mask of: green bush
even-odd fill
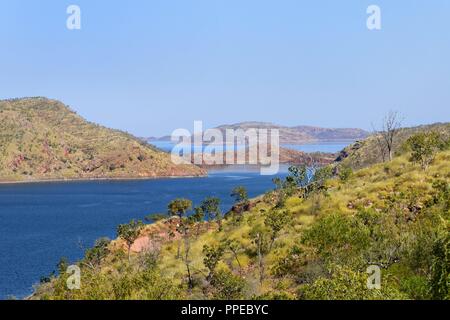
[[[433,299],[443,299],[447,300],[450,299],[450,235],[447,231],[447,233],[437,240],[435,244],[433,249],[433,253],[431,273],[431,277],[429,282],[430,286],[430,292]]]
[[[336,267],[329,278],[323,277],[317,279],[314,283],[302,286],[298,295],[303,299],[310,300],[380,300],[403,299],[406,297],[401,293],[390,283],[389,279],[384,279],[382,278],[381,289],[367,289],[367,282],[368,274],[354,271],[348,268]]]
[[[240,277],[235,275],[231,272],[227,270],[220,270],[215,272],[214,273],[211,281],[211,285],[213,288],[213,298],[221,300],[237,300],[243,298],[243,292],[245,288],[246,284],[245,280]]]
[[[406,142],[411,150],[411,154],[410,161],[419,164],[423,170],[426,170],[433,160],[442,143],[440,136],[437,132],[424,132],[418,133],[410,137]]]
[[[349,180],[353,174],[353,170],[349,167],[344,167],[339,170],[339,176],[340,180],[345,182]]]
[[[309,229],[305,233],[302,239],[303,243],[313,248],[327,261],[339,261],[343,264],[358,264],[361,262],[363,251],[369,247],[370,241],[370,236],[369,229],[357,219],[350,216],[339,214],[331,214],[320,219]]]

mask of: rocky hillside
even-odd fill
[[[357,140],[366,138],[369,134],[368,132],[361,129],[351,128],[325,128],[309,126],[301,126],[289,127],[263,122],[244,122],[230,125],[223,125],[216,128],[225,132],[226,129],[235,129],[233,130],[241,129],[246,130],[251,128],[270,129],[278,129],[280,133],[280,143],[285,144],[299,144],[317,142],[348,140]],[[149,138],[148,141],[153,141],[157,140],[162,141],[166,141],[170,140],[170,136],[165,136],[160,138]]]
[[[43,98],[25,98],[0,101],[0,182],[28,181],[64,179],[133,178],[142,178],[176,176],[197,176],[205,174],[203,170],[190,164],[175,166],[171,161],[170,156],[126,133],[110,129],[88,122],[60,102]]]
[[[336,161],[341,163],[345,166],[351,167],[355,169],[363,168],[387,160],[387,154],[385,154],[383,160],[383,153],[378,140],[382,139],[380,135],[373,135],[362,141],[357,141],[341,151]],[[403,147],[406,140],[413,135],[419,132],[428,132],[433,131],[439,133],[443,139],[450,139],[450,123],[435,123],[437,124],[426,125],[408,128],[403,128],[399,130],[394,139],[393,153],[398,155],[404,152]]]

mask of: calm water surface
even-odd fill
[[[95,240],[102,236],[115,237],[115,229],[118,224],[127,222],[132,219],[143,219],[147,214],[166,212],[167,203],[178,197],[187,197],[198,203],[207,196],[217,196],[223,200],[223,210],[229,209],[232,204],[230,192],[235,186],[242,185],[248,188],[250,196],[256,196],[272,188],[271,176],[262,176],[257,172],[242,171],[229,171],[213,172],[207,178],[124,181],[103,181],[0,185],[0,300],[12,295],[21,298],[32,292],[32,285],[38,282],[41,276],[50,274],[61,257],[66,257],[73,262],[84,256],[80,243],[85,247],[92,246]]]

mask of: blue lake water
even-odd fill
[[[0,300],[12,296],[22,298],[32,292],[32,285],[39,282],[40,277],[52,272],[61,257],[66,257],[73,262],[84,256],[80,243],[85,247],[92,246],[95,240],[103,236],[114,238],[117,225],[135,219],[142,219],[148,214],[166,212],[167,203],[178,197],[187,197],[198,203],[207,196],[216,196],[222,199],[222,207],[224,211],[230,208],[232,204],[230,193],[235,186],[242,185],[248,189],[251,197],[272,189],[272,176],[261,176],[258,171],[230,170],[211,172],[207,178],[147,180],[129,181],[101,181],[0,185]]]

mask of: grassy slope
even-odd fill
[[[56,179],[120,178],[132,178],[166,176],[187,176],[204,174],[203,170],[191,165],[175,166],[168,155],[126,133],[106,128],[86,121],[60,102],[43,98],[27,98],[23,99],[0,101],[0,181],[26,181]]]
[[[81,291],[68,291],[64,289],[64,278],[55,279],[39,288],[35,298],[68,299],[104,298],[135,299],[217,298],[209,289],[205,276],[207,270],[203,263],[203,246],[217,244],[224,239],[234,239],[238,244],[241,270],[231,252],[226,252],[217,269],[225,269],[244,279],[245,289],[242,297],[328,299],[381,299],[404,298],[413,299],[430,298],[427,284],[430,279],[436,240],[443,235],[448,237],[449,216],[448,207],[448,189],[441,202],[434,203],[437,193],[432,183],[439,181],[450,183],[450,151],[439,153],[431,168],[425,171],[410,163],[405,155],[395,158],[391,163],[379,164],[358,171],[346,182],[334,179],[327,181],[328,192],[313,195],[305,200],[298,197],[290,197],[283,208],[294,220],[278,235],[271,252],[264,257],[266,279],[259,284],[256,248],[250,236],[251,230],[264,223],[265,216],[272,208],[272,204],[260,200],[256,206],[244,214],[240,222],[231,217],[225,220],[222,231],[217,231],[217,225],[204,223],[202,234],[191,241],[190,260],[196,286],[191,290],[186,290],[186,268],[181,259],[176,259],[177,241],[163,241],[157,265],[157,279],[151,277],[151,287],[146,287],[134,278],[142,272],[142,254],[134,254],[130,267],[121,248],[121,239],[110,245],[111,253],[105,258],[98,272],[85,269],[85,284]],[[366,268],[369,263],[383,265],[383,290],[368,291],[365,287]],[[147,227],[143,235],[164,233],[168,227],[162,222]],[[163,287],[167,294],[159,295],[153,291]],[[120,290],[125,284],[129,283],[127,294]]]
[[[347,147],[341,152],[339,161],[340,159],[343,165],[358,169],[382,162],[382,158],[379,146],[376,137],[373,135],[366,139],[355,143]],[[428,131],[434,131],[440,133],[445,138],[450,138],[450,123],[438,123],[434,124],[408,128],[404,128],[400,129],[394,141],[393,150],[396,155],[403,153],[402,147],[407,139],[411,136],[419,132]]]
[[[305,201],[296,197],[290,198],[287,202],[285,208],[293,217],[293,224],[285,230],[276,241],[275,249],[265,257],[268,271],[276,264],[277,259],[302,238],[302,234],[321,217],[332,214],[354,215],[361,207],[370,208],[386,209],[385,197],[392,193],[397,193],[411,189],[420,190],[423,200],[416,200],[421,204],[432,192],[431,184],[434,176],[439,176],[450,182],[450,152],[444,154],[440,154],[435,164],[429,171],[425,173],[408,163],[405,158],[399,158],[387,165],[381,164],[357,172],[351,180],[345,183],[335,180],[329,181],[330,190],[328,196],[319,195]],[[221,239],[234,239],[239,242],[243,250],[239,257],[241,263],[245,269],[245,273],[249,286],[249,293],[258,295],[273,291],[279,283],[280,279],[268,279],[259,287],[256,273],[255,258],[246,254],[244,249],[253,247],[248,233],[257,224],[262,224],[264,220],[263,211],[269,211],[271,206],[265,203],[261,203],[245,216],[244,220],[240,226],[236,227],[232,221],[227,221],[223,232],[208,232],[193,243],[191,251],[193,268],[204,271],[202,249],[204,244],[215,244]],[[182,279],[185,272],[185,267],[175,256],[176,244],[167,245],[162,256],[161,267],[170,278]],[[287,291],[294,295],[299,287],[288,279],[282,286],[287,286]],[[225,258],[225,264],[238,268],[231,255]]]

